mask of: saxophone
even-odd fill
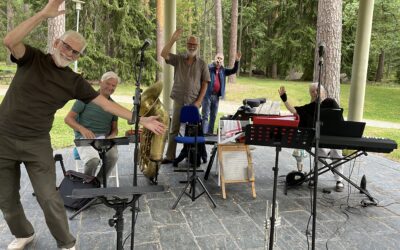
[[[143,174],[151,180],[157,181],[157,176],[158,172],[161,162],[165,144],[167,135],[166,133],[161,135],[157,135],[144,127],[140,139],[140,149],[139,153],[140,157],[139,164],[141,170]],[[159,121],[162,122],[168,129],[169,123],[169,116],[163,104],[159,99],[163,86],[162,82],[157,82],[146,89],[142,95],[141,100],[141,107],[139,113],[139,115],[143,117],[154,116],[159,116]]]

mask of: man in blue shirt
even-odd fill
[[[222,53],[217,53],[215,57],[215,61],[208,65],[210,74],[211,81],[208,87],[204,98],[202,102],[202,114],[203,130],[204,134],[213,134],[214,129],[214,125],[218,111],[219,101],[220,98],[224,99],[226,86],[225,81],[225,77],[236,73],[239,67],[239,62],[241,57],[241,53],[239,51],[236,56],[235,62],[233,68],[224,68],[223,63],[224,58]]]

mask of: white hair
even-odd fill
[[[309,90],[317,90],[318,88],[318,82],[315,82],[311,83],[309,88],[311,89]],[[326,91],[323,85],[322,84],[320,85],[321,91],[321,92],[326,93]]]
[[[87,45],[86,40],[80,33],[72,30],[69,30],[65,32],[59,39],[64,41],[65,38],[69,37],[76,40],[82,44],[83,45],[81,51],[80,50],[81,54],[85,49]]]
[[[114,72],[113,71],[109,71],[109,72],[104,73],[101,78],[102,83],[103,82],[107,80],[112,78],[117,80],[118,85],[119,84],[121,80],[119,76]]]

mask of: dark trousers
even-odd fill
[[[55,163],[53,157],[53,153],[49,137],[25,140],[16,139],[6,136],[0,135],[0,181],[1,185],[0,192],[0,208],[12,234],[17,238],[26,237],[31,236],[34,232],[33,226],[26,217],[21,203],[19,194],[20,186],[21,168],[20,164],[24,162],[31,183],[39,204],[43,211],[47,225],[51,233],[57,242],[57,246],[61,248],[69,248],[75,245],[75,239],[70,233],[65,209],[60,195],[56,188],[56,182]]]

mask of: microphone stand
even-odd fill
[[[133,99],[134,108],[133,108],[131,124],[134,124],[135,128],[135,135],[134,158],[134,165],[133,182],[133,186],[137,186],[137,174],[138,160],[138,156],[139,128],[139,122],[140,118],[139,114],[141,103],[141,93],[140,84],[142,76],[142,71],[144,67],[144,49],[142,49],[140,59],[139,72],[136,81],[135,95]],[[136,218],[135,214],[138,209],[136,205],[138,200],[133,201],[135,202],[132,208],[131,237],[131,250],[133,250],[134,242],[134,238]],[[135,197],[132,198],[135,199]]]
[[[320,136],[320,128],[321,124],[320,117],[320,107],[321,97],[320,99],[321,91],[321,78],[323,63],[323,56],[321,52],[319,60],[319,74],[318,79],[317,96],[316,100],[317,104],[317,109],[316,113],[317,115],[315,125],[315,145],[314,168],[314,174],[313,179],[314,183],[313,196],[313,201],[312,214],[313,218],[312,227],[312,250],[316,249],[315,248],[316,225],[317,217],[317,195],[318,173],[318,159]]]

